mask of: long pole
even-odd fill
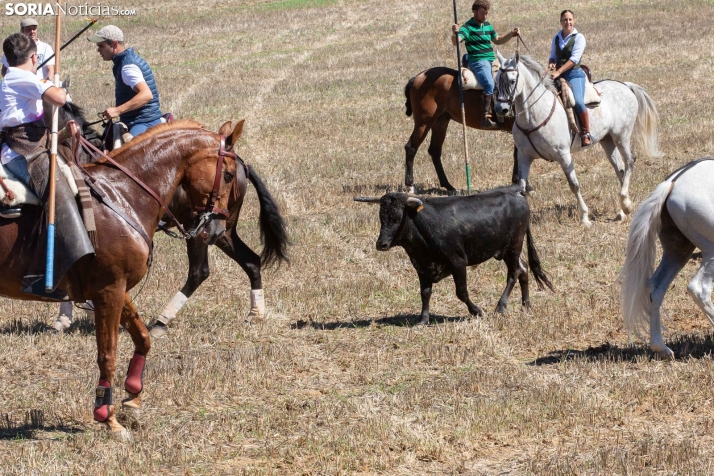
[[[69,40],[57,50],[58,52],[64,49],[89,28],[95,24],[99,19],[89,19],[90,23],[83,28]],[[55,54],[53,54],[37,67],[38,70],[45,66],[51,59],[55,57]]]
[[[55,187],[57,154],[58,122],[58,115],[59,108],[54,105],[52,119],[51,148],[49,175],[49,207],[47,237],[46,269],[45,280],[45,290],[48,294],[53,291],[54,271],[55,218],[55,199],[56,191]],[[57,6],[55,48],[56,53],[54,83],[55,87],[60,87],[60,44],[61,22],[61,0],[57,0]]]
[[[465,107],[463,89],[461,67],[462,69],[461,61],[460,44],[458,34],[456,35],[457,69],[457,75],[459,88],[461,108],[461,112],[463,131],[463,138],[465,157],[465,169],[467,185],[467,192],[470,193],[471,189],[470,170],[469,155],[467,137]],[[456,0],[453,0],[454,23],[458,25],[456,2]]]

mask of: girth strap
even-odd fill
[[[517,127],[528,139],[531,145],[535,151],[540,157],[545,158],[539,151],[531,139],[530,134],[538,130],[547,124],[553,115],[556,108],[557,99],[557,95],[553,94],[553,104],[550,112],[547,118],[539,125],[532,129],[528,130],[525,129],[520,126],[516,120],[516,124]]]

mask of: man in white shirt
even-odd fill
[[[0,155],[3,166],[30,187],[45,204],[45,214],[34,212],[38,218],[47,216],[49,201],[47,197],[49,170],[49,133],[42,120],[44,114],[42,104],[43,100],[55,106],[63,106],[66,101],[66,91],[45,80],[40,80],[35,74],[39,63],[36,44],[30,37],[22,33],[16,33],[5,39],[2,46],[8,63],[8,71],[0,86],[0,125],[2,129]],[[55,254],[53,292],[72,265],[83,256],[94,253],[93,249],[80,215],[73,195],[66,180],[55,180],[55,215],[62,218],[55,221]],[[44,279],[44,255],[37,253],[33,256],[27,275],[23,277],[22,291],[47,297],[63,298],[67,293],[45,294]],[[7,207],[1,210],[0,216],[11,219],[19,216],[19,209],[12,213]],[[26,157],[31,157],[29,165]]]
[[[35,43],[37,48],[36,55],[37,53],[38,64],[42,64],[45,60],[54,54],[53,50],[50,45],[39,40],[37,36],[38,22],[34,19],[28,18],[21,21],[20,26],[20,32],[25,34],[31,38]],[[37,76],[41,79],[48,79],[52,81],[54,78],[54,70],[55,60],[54,57],[48,61],[46,65],[36,72]],[[3,77],[6,75],[9,66],[6,57],[3,55],[0,61],[2,64],[1,72]]]

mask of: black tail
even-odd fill
[[[545,272],[541,267],[541,265],[533,240],[530,229],[530,223],[527,229],[527,242],[528,258],[530,269],[538,285],[539,289],[544,289],[544,285],[548,287],[551,291],[555,291],[551,283]]]
[[[248,164],[248,178],[255,188],[257,193],[260,205],[260,212],[259,219],[261,240],[264,246],[261,256],[261,266],[268,266],[274,263],[278,263],[282,262],[289,263],[289,259],[287,253],[287,248],[291,243],[288,236],[285,223],[279,211],[278,207],[267,188],[255,171]]]
[[[407,83],[405,87],[404,91],[406,98],[405,106],[406,108],[406,115],[411,117],[412,113],[412,109],[409,91],[414,81],[415,77],[412,77]]]

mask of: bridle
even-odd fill
[[[145,191],[160,205],[164,212],[176,226],[180,235],[173,233],[174,237],[186,240],[194,238],[199,235],[215,215],[221,216],[227,219],[229,215],[229,210],[215,208],[220,189],[220,183],[223,172],[224,157],[229,157],[239,162],[244,163],[234,152],[225,150],[225,136],[221,135],[213,187],[206,206],[198,206],[193,208],[194,215],[200,214],[199,223],[192,229],[186,231],[178,220],[159,196],[153,190],[130,171],[97,148],[82,136],[76,121],[68,121],[67,127],[73,140],[73,148],[75,163],[77,163],[79,144],[81,144],[89,151],[99,155],[121,171],[135,182]],[[137,231],[149,245],[153,249],[151,241],[143,228],[114,205],[107,198],[94,184],[96,180],[82,167],[77,166],[81,173],[85,176],[87,184],[100,201],[118,214]]]

